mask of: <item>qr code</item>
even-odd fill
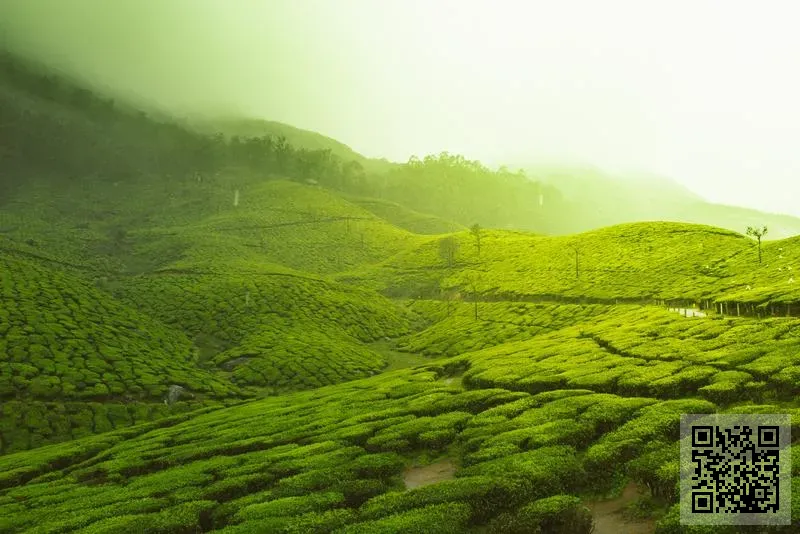
[[[791,441],[790,416],[777,414],[697,414],[681,416],[681,522],[685,524],[762,524],[781,525],[790,524]]]

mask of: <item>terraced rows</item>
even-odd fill
[[[224,369],[232,367],[231,379],[234,383],[268,387],[276,391],[291,389],[318,387],[376,374],[387,364],[386,358],[370,349],[357,339],[329,326],[325,327],[309,322],[279,320],[271,322],[268,327],[262,328],[233,348],[222,352],[213,359],[214,364]]]
[[[508,300],[534,297],[553,298],[591,298],[612,301],[616,299],[680,299],[711,298],[719,281],[736,273],[723,260],[737,254],[752,252],[754,244],[739,234],[706,226],[675,223],[639,223],[619,225],[572,236],[546,237],[526,233],[505,231],[484,231],[479,255],[473,236],[467,231],[452,235],[458,244],[455,264],[451,269],[439,255],[439,237],[431,238],[416,248],[404,251],[374,266],[361,268],[339,275],[340,279],[367,284],[376,290],[413,296],[420,293],[432,296],[444,288],[458,287],[463,292],[475,290],[483,295],[498,295]],[[754,270],[758,260],[748,266]]]
[[[0,398],[30,398],[42,400],[104,400],[126,396],[160,401],[170,384],[181,385],[196,393],[223,396],[238,395],[238,389],[214,374],[196,368],[191,342],[184,336],[134,309],[124,306],[79,278],[58,270],[41,267],[38,263],[8,256],[0,256],[0,356]]]
[[[466,230],[463,226],[457,223],[434,216],[414,211],[393,202],[370,198],[346,197],[349,201],[366,209],[383,219],[398,227],[416,234],[427,235],[443,234]]]
[[[67,444],[0,458],[1,473],[0,514],[7,529],[37,526],[40,531],[68,531],[89,525],[87,532],[127,529],[167,532],[198,527],[233,532],[271,529],[283,531],[401,532],[404,527],[440,523],[441,532],[456,532],[470,524],[486,524],[526,503],[562,492],[576,492],[587,489],[582,449],[602,431],[618,428],[619,438],[609,433],[606,448],[622,447],[622,437],[672,437],[679,412],[712,408],[706,402],[688,401],[655,405],[656,400],[629,400],[586,392],[566,392],[536,396],[500,390],[463,391],[444,385],[433,372],[404,370],[365,380],[221,410],[170,427],[117,441],[89,458],[74,458]],[[407,462],[402,454],[418,448],[446,450],[458,442],[467,450],[456,479],[403,492],[399,476]],[[494,426],[507,418],[519,426],[543,425],[551,432],[534,441],[510,438],[499,444]],[[568,431],[552,423],[555,414],[572,422]],[[30,468],[58,461],[62,472]],[[22,486],[19,481],[38,476]]]
[[[624,303],[649,304],[666,301],[697,303],[706,308],[732,315],[767,316],[800,316],[800,280],[794,274],[800,267],[800,240],[793,238],[763,244],[763,263],[759,263],[755,242],[733,232],[700,225],[661,222],[624,224],[571,236],[545,237],[525,233],[501,231],[482,231],[480,255],[473,236],[465,231],[451,235],[457,244],[454,264],[450,266],[441,257],[439,247],[442,237],[429,238],[425,243],[371,266],[364,266],[335,275],[339,280],[360,285],[397,297],[436,298],[459,293],[464,300],[476,293],[484,300]]]
[[[737,274],[728,285],[719,285],[717,291],[722,294],[720,301],[761,304],[766,303],[796,303],[800,298],[800,274],[800,240],[796,237],[773,242],[764,242],[763,247],[763,259],[761,264],[755,264],[754,259],[758,257],[755,250],[741,253],[731,257],[729,261],[730,269]]]
[[[464,532],[482,525],[489,532],[506,532],[526,521],[531,532],[547,532],[554,525],[582,525],[570,532],[588,533],[591,522],[577,497],[608,487],[619,472],[653,488],[653,492],[674,503],[677,489],[677,441],[680,413],[712,413],[718,407],[702,399],[660,400],[579,390],[552,390],[534,395],[502,389],[459,389],[440,379],[459,371],[459,365],[480,365],[480,353],[449,359],[429,369],[403,370],[367,379],[222,409],[159,429],[103,435],[0,458],[0,527],[8,529],[36,528],[31,532],[105,532],[119,530],[174,532],[195,529],[218,532],[274,531],[279,532]],[[404,491],[402,472],[420,450],[454,456],[459,466],[455,478]],[[673,513],[663,520],[660,532],[668,532],[677,524]],[[794,426],[800,425],[800,411],[791,408]]]
[[[476,321],[473,303],[455,302],[450,304],[439,301],[417,300],[410,303],[410,309],[434,321],[430,327],[401,338],[397,343],[398,349],[430,356],[453,356],[514,341],[522,341],[578,323],[588,322],[609,313],[614,308],[602,305],[589,305],[539,304],[499,302],[481,302],[478,306],[478,317]]]
[[[562,388],[584,388],[623,395],[644,395],[659,398],[679,398],[696,395],[723,404],[746,399],[755,402],[793,399],[800,389],[797,384],[800,340],[795,332],[800,322],[796,319],[778,319],[759,321],[750,319],[684,318],[659,307],[631,309],[600,318],[594,322],[568,328],[530,340],[506,344],[473,353],[475,362],[464,378],[464,382],[474,387],[499,387],[533,393]]]
[[[202,402],[191,400],[170,406],[160,403],[132,402],[67,402],[15,401],[4,401],[0,409],[0,454],[7,454],[31,449],[45,445],[77,439],[88,435],[106,432],[198,410],[210,406],[222,406],[222,403]]]
[[[228,202],[215,214],[206,214],[190,225],[158,227],[150,230],[160,232],[162,237],[171,234],[173,243],[182,243],[183,257],[167,267],[179,268],[200,266],[218,262],[230,269],[231,259],[243,265],[241,257],[252,256],[251,266],[265,261],[272,262],[309,273],[332,273],[379,261],[420,242],[422,238],[392,225],[364,209],[326,190],[281,180],[270,180],[244,185],[240,191],[240,202],[234,206],[235,191],[231,190]]]
[[[371,375],[385,367],[386,359],[363,344],[388,336],[393,337],[407,332],[412,314],[381,297],[363,290],[316,279],[277,272],[262,276],[231,275],[227,276],[196,275],[144,276],[121,280],[115,292],[120,299],[188,334],[200,344],[207,343],[210,361],[220,368],[232,371],[232,378],[236,383],[277,388],[314,387]]]

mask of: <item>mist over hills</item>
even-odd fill
[[[576,167],[569,165],[538,165],[533,162],[508,162],[525,169],[528,179],[553,189],[544,206],[540,206],[539,189],[529,187],[523,182],[498,184],[494,179],[494,188],[513,188],[509,195],[487,200],[488,206],[475,206],[466,198],[443,198],[442,187],[435,184],[442,176],[427,175],[425,181],[406,188],[414,191],[391,190],[378,184],[386,184],[382,176],[394,172],[396,177],[403,174],[403,164],[365,157],[350,147],[332,138],[283,123],[212,109],[190,112],[178,109],[172,118],[170,110],[154,100],[148,105],[148,95],[127,95],[107,85],[88,86],[92,75],[81,73],[80,65],[69,64],[64,71],[76,86],[87,88],[108,101],[113,98],[118,108],[143,109],[150,116],[162,122],[172,122],[184,129],[206,135],[220,133],[228,137],[283,137],[294,147],[312,151],[327,150],[343,163],[356,162],[369,175],[367,188],[355,187],[350,191],[400,203],[409,208],[464,225],[479,223],[487,227],[516,228],[560,235],[625,222],[661,220],[715,225],[741,232],[748,226],[767,225],[770,229],[767,239],[786,237],[800,233],[800,219],[741,207],[717,205],[704,200],[669,178],[639,175],[634,179],[623,174],[616,175],[597,169]],[[44,56],[42,50],[23,48],[28,64],[36,56],[39,70],[49,70],[63,78],[58,59]],[[13,99],[27,98],[16,94]],[[498,210],[506,212],[501,218]],[[543,219],[542,207],[547,214]]]
[[[329,137],[273,121],[177,117],[129,102],[8,53],[0,59],[0,532],[160,533],[479,534],[606,534],[593,525],[633,526],[649,534],[680,533],[680,415],[690,413],[788,413],[795,435],[800,428],[800,286],[793,278],[800,265],[800,237],[761,244],[740,234],[745,224],[768,224],[771,238],[796,229],[797,219],[707,203],[666,179],[618,176],[593,169],[496,169],[447,151],[398,163],[370,159]],[[602,511],[609,495],[633,514]],[[714,225],[635,220],[710,219]],[[797,523],[768,531],[796,533]]]
[[[405,195],[401,201],[410,207],[436,215],[452,218],[461,224],[468,225],[473,221],[485,220],[484,225],[540,231],[558,235],[584,231],[626,222],[643,222],[659,220],[703,224],[722,227],[741,232],[748,226],[767,225],[770,230],[767,239],[779,239],[800,234],[800,219],[789,215],[769,213],[744,207],[710,203],[671,178],[646,173],[626,174],[613,174],[598,168],[575,167],[565,163],[559,166],[535,164],[519,166],[530,180],[555,188],[557,201],[565,201],[566,213],[559,211],[559,221],[546,226],[534,223],[530,213],[522,214],[510,222],[479,216],[481,209],[457,215],[438,207],[451,203],[436,197],[428,197],[429,204]],[[322,135],[275,122],[255,119],[217,120],[188,121],[191,126],[207,133],[219,131],[231,136],[265,135],[284,136],[294,145],[312,149],[326,149],[345,160],[358,161],[369,172],[380,174],[396,169],[403,164],[367,158],[342,143]],[[529,203],[532,212],[539,201],[538,192],[517,198],[517,202]],[[389,194],[389,201],[401,200],[401,196]]]

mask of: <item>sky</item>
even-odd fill
[[[445,150],[493,165],[524,166],[555,161],[594,166],[614,172],[645,172],[669,176],[710,201],[800,215],[800,72],[800,33],[794,29],[800,8],[796,1],[736,2],[709,0],[275,0],[1,0],[0,5],[0,44],[35,56],[114,91],[155,102],[179,114],[238,114],[280,121],[328,135],[366,155],[398,161]]]

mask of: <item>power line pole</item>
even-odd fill
[[[575,271],[576,279],[579,279],[579,248],[576,246],[570,246],[570,248],[574,251],[575,255]]]

